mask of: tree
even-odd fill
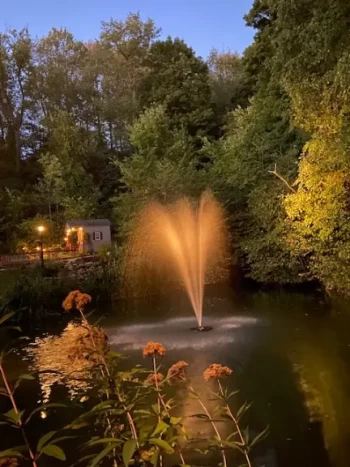
[[[196,57],[194,51],[181,40],[168,38],[164,41],[156,41],[151,47],[146,62],[149,71],[143,82],[143,104],[147,107],[154,104],[163,105],[175,128],[185,128],[191,136],[208,134],[213,127],[213,112],[211,106],[211,94],[208,67],[200,58]]]
[[[258,281],[279,283],[300,282],[305,268],[299,258],[292,255],[285,234],[287,229],[286,216],[283,205],[283,197],[288,191],[287,186],[270,173],[276,164],[287,180],[293,180],[296,172],[296,162],[302,142],[297,132],[290,127],[289,104],[288,99],[283,99],[278,95],[270,94],[262,94],[254,98],[247,109],[238,109],[232,115],[228,129],[214,160],[211,177],[213,189],[225,204],[230,215],[234,241],[233,248],[248,276]]]
[[[31,97],[31,90],[33,83],[32,76],[33,70],[32,41],[26,28],[20,31],[12,30],[7,33],[0,33],[0,116],[1,138],[3,144],[5,143],[10,154],[10,160],[17,174],[19,174],[21,166],[23,143],[23,130],[33,104]]]
[[[152,20],[142,21],[139,14],[129,14],[125,21],[111,20],[107,22],[102,22],[102,29],[99,43],[94,45],[95,62],[98,67],[98,77],[102,103],[102,112],[106,123],[107,137],[111,149],[123,149],[128,145],[128,126],[132,124],[139,115],[141,110],[141,84],[147,73],[146,61],[152,44],[160,33]]]
[[[212,93],[212,99],[221,111],[233,110],[239,106],[246,106],[248,103],[248,88],[246,82],[246,76],[242,58],[239,54],[228,51],[220,53],[217,49],[213,48],[208,58],[209,76]]]
[[[299,255],[293,255],[287,235],[289,223],[282,200],[289,192],[288,181],[293,182],[295,178],[298,158],[304,141],[304,135],[293,126],[290,108],[290,101],[281,84],[281,76],[278,69],[274,68],[276,31],[274,10],[267,8],[264,2],[256,1],[246,19],[249,25],[253,25],[257,30],[254,42],[248,49],[243,60],[245,77],[255,93],[247,108],[234,110],[214,162],[211,178],[214,190],[226,205],[230,216],[234,242],[234,250],[247,275],[260,282],[286,283],[303,281],[306,272],[304,263]],[[270,172],[275,172],[275,164],[281,179]]]
[[[48,146],[51,156],[47,155],[44,160],[44,177],[41,182],[43,186],[50,189],[53,197],[57,200],[64,210],[65,219],[74,218],[92,218],[98,211],[98,206],[99,192],[97,188],[93,183],[93,179],[86,169],[86,152],[88,148],[84,136],[84,132],[74,124],[72,117],[65,112],[60,111],[51,119],[50,124]]]
[[[311,274],[322,281],[327,288],[350,293],[350,282],[348,273],[350,264],[349,185],[350,164],[348,155],[350,148],[350,131],[349,114],[350,94],[349,90],[350,74],[349,57],[350,43],[348,21],[350,13],[350,6],[348,2],[331,0],[322,2],[311,0],[306,3],[290,5],[282,1],[278,3],[278,17],[279,45],[275,63],[283,72],[285,87],[291,98],[293,112],[296,124],[309,133],[311,139],[304,147],[299,167],[295,193],[291,193],[286,197],[285,204],[287,213],[291,222],[291,243],[295,252],[304,256],[309,262]]]
[[[184,129],[179,130],[172,128],[171,120],[167,115],[165,108],[161,106],[149,108],[132,127],[130,139],[136,150],[132,157],[122,162],[116,162],[121,172],[121,181],[123,185],[123,192],[115,200],[115,214],[122,233],[127,233],[135,215],[148,201],[155,200],[166,203],[172,202],[181,195],[198,196],[205,186],[205,171],[197,171],[198,159],[191,139]]]

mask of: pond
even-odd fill
[[[221,363],[233,369],[233,375],[227,381],[230,387],[240,389],[237,399],[237,406],[246,400],[253,402],[246,420],[252,433],[260,431],[268,425],[270,430],[268,439],[255,451],[256,465],[270,467],[344,467],[349,465],[350,449],[350,410],[348,402],[350,391],[350,315],[347,302],[330,303],[317,295],[280,292],[261,293],[237,293],[222,286],[207,291],[205,302],[204,324],[214,327],[212,331],[199,334],[189,330],[196,322],[185,296],[179,294],[158,299],[117,303],[102,322],[111,346],[129,357],[123,365],[148,364],[142,357],[142,347],[150,340],[161,342],[168,350],[163,362],[167,367],[181,359],[189,363],[189,376],[194,387],[200,391],[203,387],[203,371],[212,363]],[[199,411],[193,400],[184,406],[180,415],[185,417],[188,430],[206,437],[210,437],[210,426],[197,423],[190,415]],[[12,360],[12,374],[24,369],[31,362]],[[51,388],[53,398],[63,390],[57,386]],[[217,460],[213,459],[204,465],[218,465]],[[34,394],[39,400],[44,395]]]

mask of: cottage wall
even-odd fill
[[[84,233],[88,234],[88,240],[85,240],[84,250],[90,251],[97,252],[103,244],[111,245],[111,231],[110,226],[98,225],[94,226],[84,226]],[[100,240],[97,239],[99,232],[100,234]]]

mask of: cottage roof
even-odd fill
[[[96,219],[82,220],[78,219],[76,220],[68,220],[65,224],[69,227],[78,227],[97,226],[110,226],[111,222],[107,219]]]

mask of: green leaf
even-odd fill
[[[117,444],[113,443],[112,443],[108,446],[96,456],[93,460],[90,465],[90,467],[94,467],[99,464],[100,461],[109,454],[109,452],[113,450],[116,446],[117,448]]]
[[[50,445],[43,446],[40,451],[41,452],[51,457],[57,458],[58,459],[65,462],[66,458],[64,451],[58,446],[54,444],[48,444]]]
[[[137,445],[136,440],[132,439],[130,439],[124,443],[122,454],[123,460],[123,461],[126,467],[128,466],[134,454]]]
[[[170,417],[170,424],[172,425],[176,425],[180,423],[182,419],[180,418],[182,417]]]
[[[13,457],[24,457],[21,451],[26,451],[28,447],[24,446],[18,446],[2,451],[0,451],[0,458]]]
[[[174,449],[165,441],[161,439],[157,438],[150,438],[149,441],[149,443],[159,447],[164,450],[167,454],[172,454],[174,451]]]
[[[153,466],[158,466],[159,452],[158,448],[153,454],[150,461]]]
[[[153,404],[151,407],[154,413],[157,414],[158,414],[158,404],[156,403],[157,404]]]
[[[141,428],[140,426],[139,434],[140,442],[143,443],[150,435],[153,431],[154,427],[154,425],[150,425],[142,424]]]
[[[39,440],[37,446],[37,450],[39,450],[40,451],[43,446],[55,435],[56,431],[50,431],[42,436]]]
[[[9,319],[14,315],[15,315],[16,312],[11,312],[6,314],[0,318],[0,325],[2,324]]]
[[[251,403],[247,403],[249,402],[245,401],[238,411],[237,414],[237,419],[239,420],[251,406],[253,404]]]
[[[89,447],[102,444],[107,444],[111,443],[120,444],[122,443],[122,440],[117,438],[101,438],[99,439],[90,441],[85,444],[85,447]]]
[[[149,410],[139,409],[134,411],[135,414],[146,415],[153,416],[153,415]]]
[[[169,425],[163,421],[161,420],[160,420],[157,425],[154,431],[151,436],[154,437],[159,434],[161,434],[165,432],[169,427]]]
[[[21,418],[24,412],[24,410],[18,413],[16,413],[14,409],[11,409],[11,410],[4,414],[7,418],[17,424],[18,422]]]
[[[231,392],[230,392],[227,397],[227,399],[229,399],[235,395],[239,393],[239,390],[235,390]]]
[[[266,427],[265,429],[254,438],[250,444],[250,448],[262,441],[264,439],[265,439],[268,434],[269,430],[269,427]]]
[[[65,425],[65,429],[77,430],[84,427],[89,426],[89,424],[88,422],[84,422],[76,423],[74,422],[70,424],[66,426]]]

